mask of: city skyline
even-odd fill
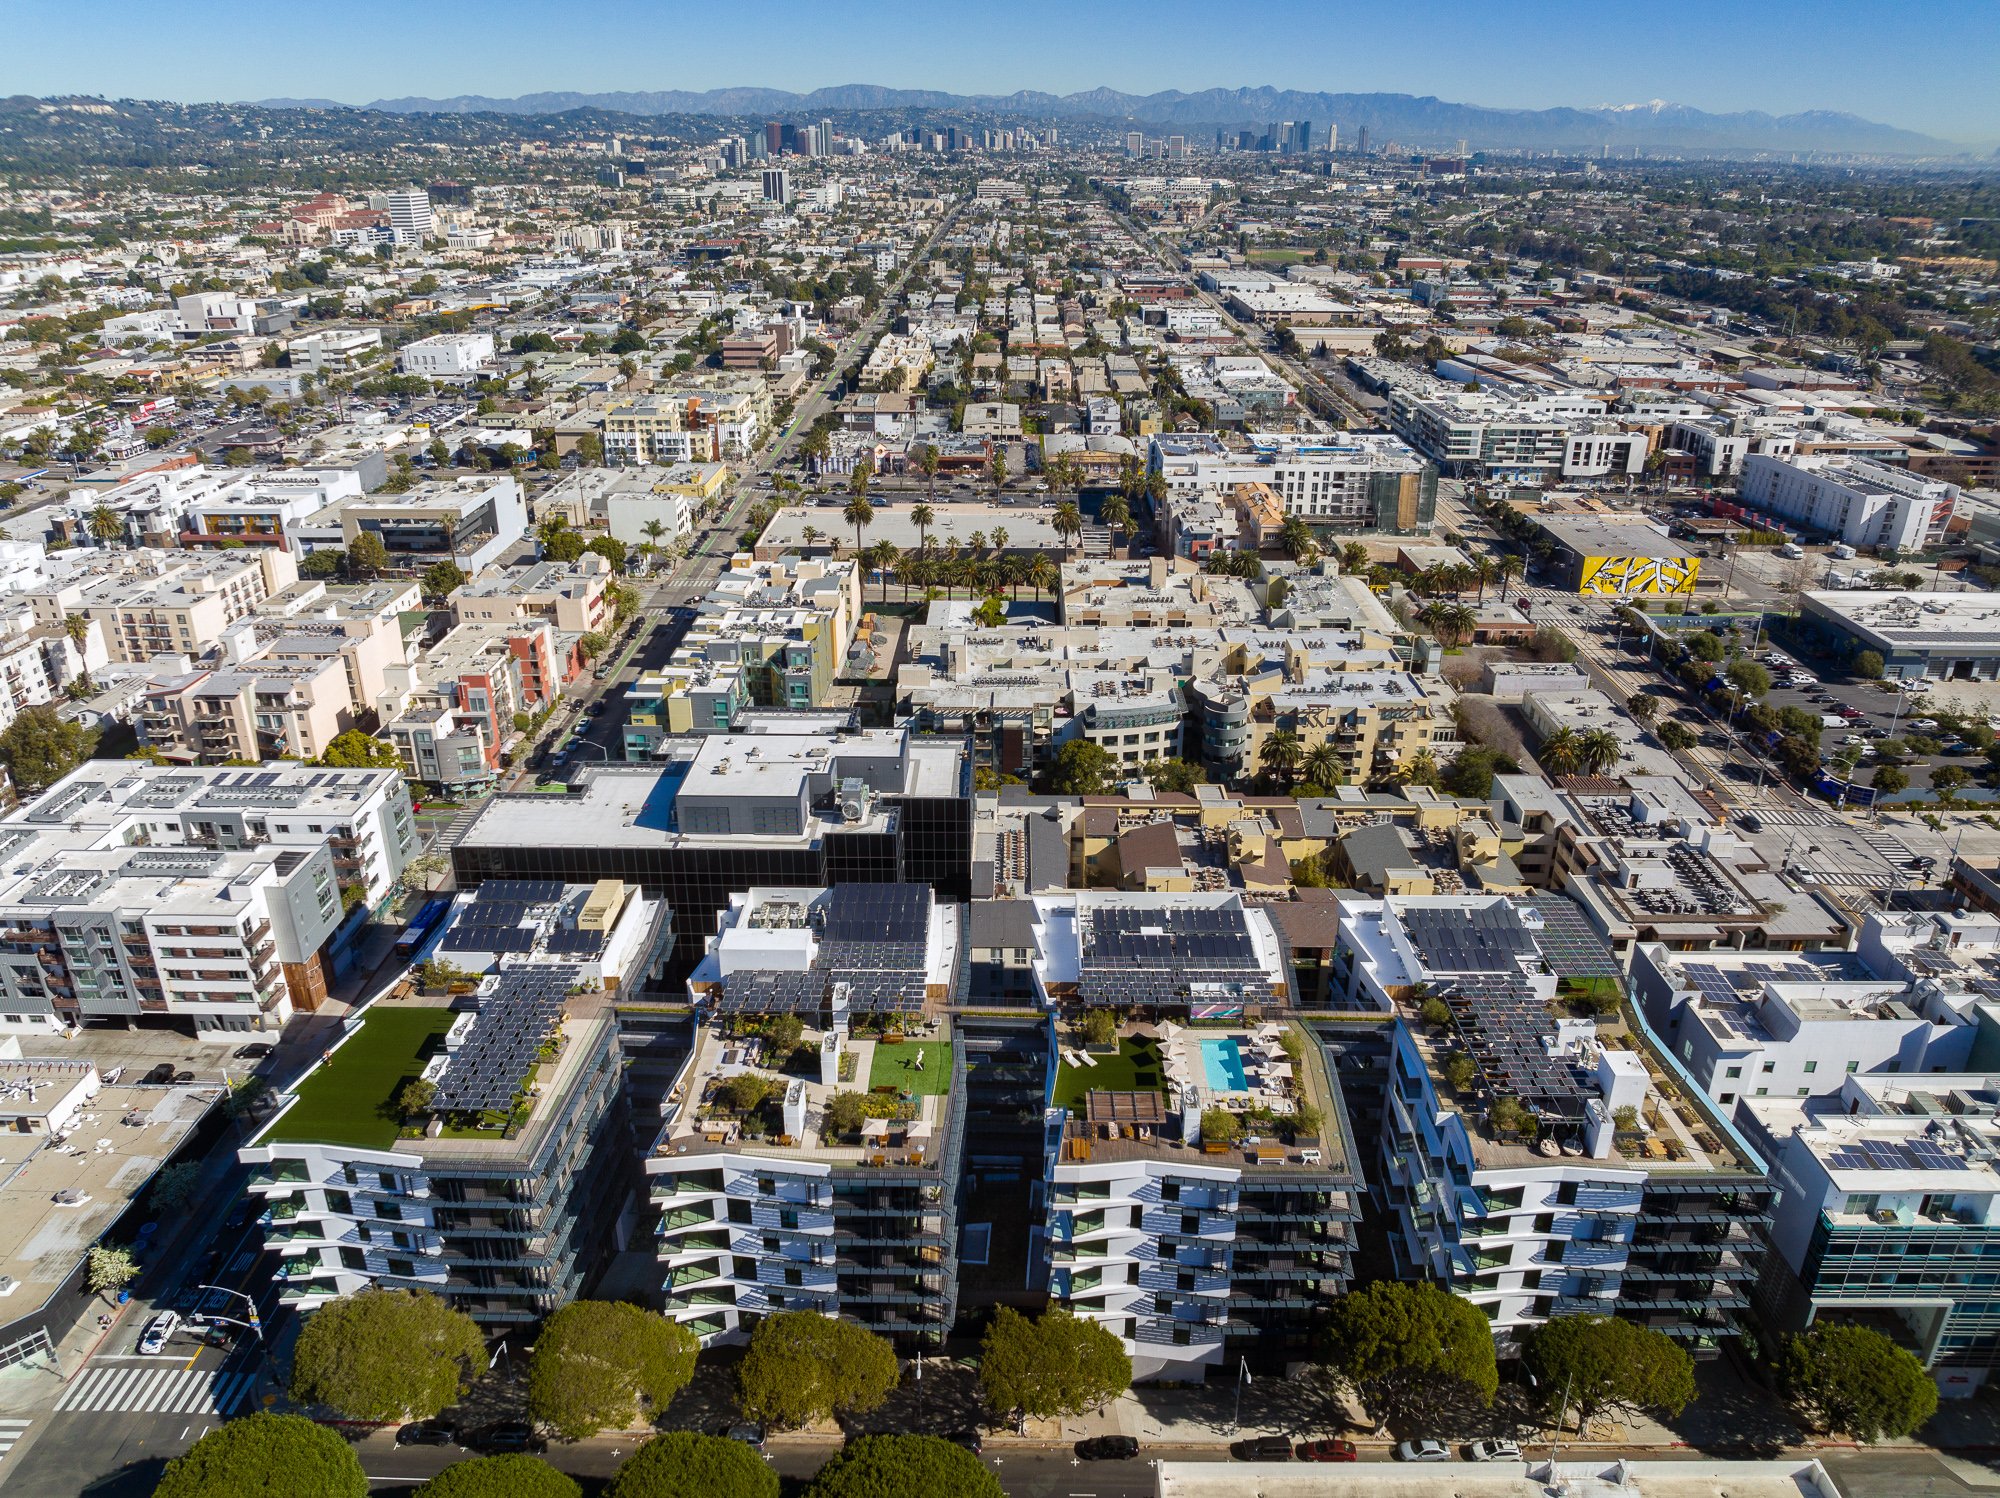
[[[803,92],[860,79],[891,87],[1002,95],[1025,89],[1063,94],[1103,87],[1140,94],[1251,83],[1310,91],[1409,93],[1499,109],[1598,108],[1663,100],[1713,112],[1846,112],[1979,149],[2000,141],[2000,123],[1977,91],[1937,88],[1932,66],[1940,38],[1949,36],[1955,74],[1977,76],[2000,69],[2000,32],[1987,9],[1961,0],[1927,0],[1904,8],[1893,31],[1879,26],[1879,12],[1851,3],[1684,7],[1684,24],[1664,41],[1653,16],[1555,0],[1529,15],[1438,0],[1386,14],[1357,7],[1280,4],[1233,17],[1192,52],[1178,44],[1206,13],[1184,3],[1075,11],[1034,0],[1014,13],[1017,24],[969,49],[930,13],[900,0],[877,0],[835,13],[778,3],[751,48],[730,15],[691,7],[645,8],[622,2],[556,9],[540,0],[506,0],[476,9],[453,0],[420,11],[361,0],[334,13],[289,12],[275,28],[270,13],[235,0],[205,0],[167,12],[113,0],[82,13],[46,0],[16,6],[15,46],[0,79],[8,92],[186,100],[324,98],[357,105],[402,95],[504,97],[561,88],[595,92],[755,85]],[[243,44],[219,49],[202,40],[240,27]],[[537,45],[518,46],[525,27]]]

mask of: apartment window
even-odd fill
[[[379,1172],[378,1177],[381,1190],[394,1192],[399,1188],[396,1176],[389,1172]]]
[[[412,1260],[397,1258],[392,1258],[387,1261],[389,1273],[396,1276],[407,1277],[414,1277],[414,1268]]]
[[[1859,1066],[1859,1061],[1850,1061],[1846,1063],[1845,1070],[1847,1074],[1854,1074],[1858,1072]]]
[[[1737,1079],[1741,1077],[1743,1069],[1739,1066],[1732,1066],[1725,1069],[1725,1076],[1730,1079]]]
[[[355,1270],[366,1270],[366,1254],[358,1248],[342,1246],[339,1251],[341,1262],[344,1267]]]
[[[1718,1096],[1718,1102],[1725,1104],[1733,1103],[1735,1100],[1735,1094],[1731,1093],[1723,1093]]]
[[[1775,1063],[1771,1061],[1766,1061],[1762,1063],[1761,1070],[1761,1074],[1772,1074],[1775,1070]]]
[[[1769,1088],[1760,1086],[1755,1089],[1755,1096],[1760,1097],[1768,1096]]]
[[[398,1203],[377,1200],[374,1205],[376,1218],[387,1220],[401,1220],[402,1214]]]
[[[1809,1075],[1815,1073],[1817,1068],[1817,1060],[1807,1060],[1803,1066],[1803,1072]]]

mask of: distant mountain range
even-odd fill
[[[1258,126],[1285,119],[1338,124],[1345,143],[1366,127],[1372,142],[1441,147],[1463,139],[1473,148],[1656,150],[1692,154],[1708,152],[1811,152],[1864,155],[1941,156],[1963,154],[1963,146],[1842,112],[1814,111],[1782,116],[1755,111],[1718,114],[1662,101],[1588,108],[1499,109],[1404,94],[1304,92],[1263,87],[1138,95],[1102,88],[1066,95],[1027,91],[1004,95],[966,95],[855,84],[798,93],[749,86],[706,91],[546,92],[507,98],[466,95],[440,99],[413,97],[378,100],[362,108],[397,113],[550,115],[585,109],[635,115],[788,116],[865,111],[956,111],[1049,119],[1129,120],[1136,125],[1185,132]],[[333,100],[267,98],[262,105],[284,108],[346,108]]]

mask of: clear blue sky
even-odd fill
[[[1616,0],[1274,0],[1233,3],[1030,0],[968,8],[947,0],[350,0],[6,0],[0,7],[0,93],[73,93],[188,100],[325,97],[356,103],[392,96],[766,86],[799,90],[853,82],[968,92],[1075,91],[1101,85],[1134,92],[1228,86],[1404,92],[1509,108],[1626,103],[1662,98],[1707,109],[1840,110],[1968,143],[2000,141],[2000,3],[1983,0],[1679,0],[1667,5]]]

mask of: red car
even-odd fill
[[[1312,1462],[1358,1462],[1358,1449],[1352,1441],[1335,1438],[1303,1442],[1297,1445],[1295,1455],[1298,1460]]]

